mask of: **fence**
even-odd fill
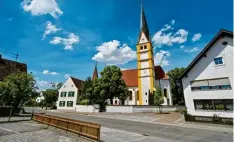
[[[100,130],[101,126],[100,125],[95,123],[87,122],[65,118],[55,116],[45,115],[34,114],[32,117],[33,120],[52,126],[65,130],[71,132],[75,133],[79,135],[93,139],[99,142],[100,140]]]

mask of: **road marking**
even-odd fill
[[[142,140],[148,138],[146,137],[142,137],[144,138],[134,139],[136,140],[130,140],[126,142],[132,142]]]
[[[16,133],[17,135],[19,132],[12,130],[6,128],[0,127],[0,129],[7,131]]]
[[[110,138],[121,142],[125,142],[123,141],[113,137],[102,134],[101,133],[102,136]]]

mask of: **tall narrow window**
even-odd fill
[[[137,99],[139,102],[139,91],[137,89]]]
[[[147,47],[148,46],[144,45],[144,49],[147,49]]]
[[[164,95],[167,99],[168,97],[168,93],[166,87],[164,90]]]
[[[143,50],[143,46],[142,47],[141,45],[140,50]]]
[[[129,100],[132,101],[132,91],[129,91]]]

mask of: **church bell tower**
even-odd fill
[[[155,79],[154,64],[153,51],[153,47],[151,41],[147,23],[143,7],[141,2],[141,6],[140,25],[140,32],[136,48],[137,48],[137,59],[138,75],[138,79],[139,99],[139,105],[149,105],[149,95],[153,95],[152,94],[155,89]]]

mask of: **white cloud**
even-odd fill
[[[93,56],[92,59],[93,60],[95,60],[99,62],[103,62],[107,64],[124,64],[136,58],[136,51],[134,51],[126,44],[120,45],[120,41],[114,40],[112,41],[106,42],[96,48],[96,50],[99,52]]]
[[[29,12],[31,12],[32,15],[36,15],[37,16],[41,15],[50,14],[52,17],[57,18],[63,14],[63,13],[58,6],[58,5],[55,0],[23,0],[23,2],[21,4],[22,8],[23,6],[24,11]]]
[[[202,37],[201,33],[197,33],[196,35],[195,33],[192,39],[193,43],[194,42],[198,40]]]
[[[184,52],[190,53],[198,51],[200,49],[197,47],[196,47],[189,49],[185,49]]]
[[[168,66],[169,64],[169,60],[168,62],[167,57],[171,56],[170,52],[168,51],[160,50],[160,52],[156,53],[156,56],[155,54],[154,59],[155,65]]]
[[[68,50],[73,50],[73,45],[79,43],[80,41],[80,40],[79,36],[78,36],[73,33],[69,33],[68,36],[68,38],[56,37],[52,38],[54,39],[49,42],[52,44],[64,44],[65,46],[65,48],[63,49]]]
[[[64,78],[69,78],[70,76],[70,74],[66,74],[65,73]]]
[[[181,44],[180,49],[182,49],[186,46],[182,45]]]
[[[174,23],[175,25],[175,20],[173,20],[169,23],[171,24],[166,24],[164,27],[154,34],[153,38],[152,39],[153,42],[155,46],[160,47],[164,45],[171,46],[174,44],[179,44],[183,43],[187,41],[188,31],[184,30],[185,29],[180,29],[176,32],[174,33],[172,32],[173,28]]]
[[[52,87],[51,83],[47,81],[43,80],[38,80],[38,78],[36,81],[36,85],[39,89],[40,91],[45,90]]]
[[[49,70],[45,70],[41,73],[51,75],[59,75],[59,73],[55,72],[50,72]]]
[[[56,32],[61,30],[61,28],[56,28],[56,26],[54,25],[49,21],[46,22],[46,27],[45,31],[43,35],[43,40],[46,36],[47,35],[51,33],[56,33]]]

